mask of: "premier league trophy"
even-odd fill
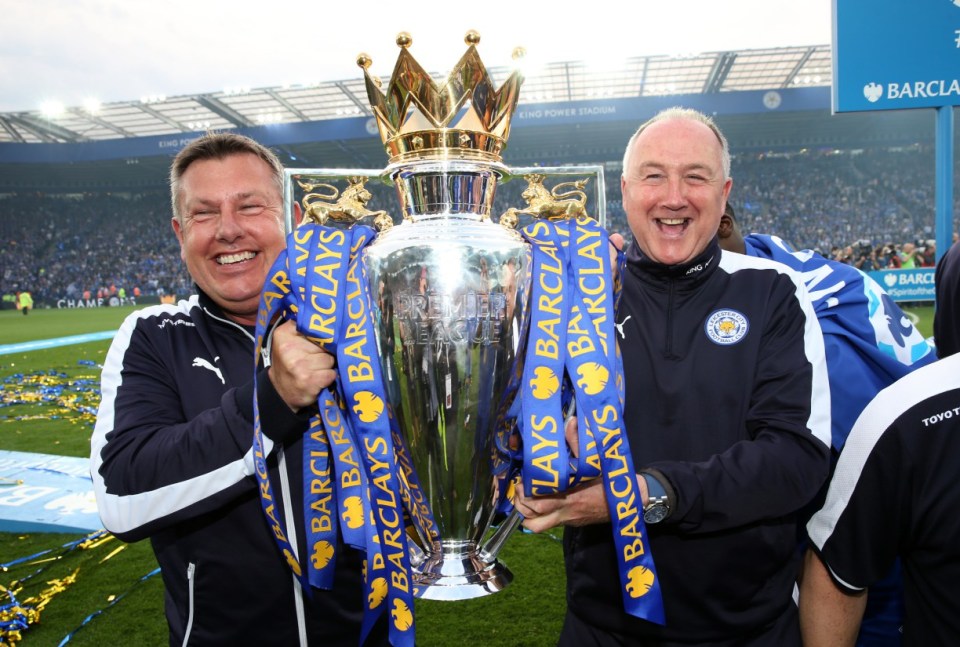
[[[480,35],[470,31],[465,38],[468,49],[440,88],[408,52],[412,39],[404,33],[396,39],[401,51],[386,93],[369,73],[371,58],[361,54],[357,62],[364,70],[368,95],[390,162],[385,170],[288,169],[285,191],[289,229],[293,226],[292,203],[302,204],[303,223],[348,226],[367,219],[380,231],[363,253],[367,287],[371,296],[380,365],[390,411],[402,434],[405,474],[416,478],[408,505],[416,510],[418,537],[410,546],[412,571],[418,597],[447,600],[468,599],[500,591],[513,577],[495,555],[521,518],[513,512],[490,534],[507,486],[508,444],[507,405],[516,397],[523,318],[529,293],[530,247],[515,228],[521,216],[584,214],[586,174],[602,197],[602,167],[565,167],[546,169],[557,175],[582,178],[545,189],[545,168],[507,169],[501,158],[523,77],[515,71],[497,91],[476,50]],[[495,222],[494,199],[498,183],[503,177],[525,180],[524,208],[510,208]],[[373,194],[381,184],[393,184],[400,201],[401,222],[397,227],[388,212],[371,210]],[[341,192],[334,180],[347,183]]]
[[[413,598],[460,600],[496,593],[513,579],[496,554],[522,519],[510,504],[512,483],[522,477],[526,496],[553,495],[597,477],[603,479],[620,572],[621,592],[627,613],[662,622],[659,588],[639,510],[636,476],[622,423],[623,383],[613,317],[616,290],[603,220],[604,187],[602,166],[507,168],[501,158],[523,78],[515,71],[498,90],[476,52],[479,35],[467,33],[467,51],[441,86],[409,55],[410,36],[397,37],[401,52],[385,92],[369,72],[371,58],[360,54],[368,96],[390,162],[385,170],[289,169],[284,173],[288,247],[271,269],[261,297],[256,336],[258,353],[276,316],[295,318],[300,332],[337,355],[336,387],[322,391],[304,445],[304,524],[307,560],[300,558],[279,514],[265,462],[270,449],[260,433],[258,406],[255,400],[254,460],[264,512],[283,555],[305,587],[330,588],[338,540],[365,552],[366,607],[363,636],[388,609],[392,644],[413,645]],[[564,434],[566,416],[578,417],[578,451],[569,452]],[[398,224],[378,200],[391,186],[400,200]],[[523,189],[507,196],[508,207],[495,214],[498,183]],[[586,212],[591,194],[596,203],[596,218]]]
[[[494,555],[510,524],[504,525],[489,545],[481,544],[500,495],[493,467],[507,440],[497,437],[498,410],[503,403],[517,346],[527,278],[528,248],[518,233],[490,221],[498,177],[506,171],[500,160],[522,79],[515,73],[498,92],[493,86],[475,49],[479,36],[467,35],[468,49],[440,91],[409,53],[410,37],[397,38],[401,51],[386,98],[369,74],[370,58],[360,57],[374,114],[390,159],[386,174],[394,181],[404,223],[381,231],[376,241],[366,248],[365,261],[371,293],[378,296],[380,318],[377,329],[387,392],[435,526],[435,536],[422,536],[411,562],[422,598],[457,600],[476,597],[501,590],[513,577]]]

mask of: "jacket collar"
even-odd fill
[[[198,285],[194,284],[194,287],[197,292],[199,306],[213,318],[221,323],[245,330],[249,333],[253,333],[255,326],[247,325],[238,323],[228,318],[222,310]]]
[[[657,282],[672,280],[678,280],[690,285],[698,283],[711,274],[719,264],[721,253],[718,240],[715,236],[705,249],[693,259],[686,263],[674,265],[666,265],[652,260],[641,250],[635,239],[626,252],[627,267],[635,275],[642,279]]]

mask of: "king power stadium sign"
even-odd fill
[[[898,109],[960,105],[960,0],[833,0],[833,91],[832,102],[834,112]]]

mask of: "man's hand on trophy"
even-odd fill
[[[268,370],[269,377],[278,394],[294,412],[316,405],[318,395],[322,389],[331,385],[336,378],[335,357],[296,331],[296,322],[289,320],[276,327],[272,335],[271,356],[271,364]]]
[[[517,492],[516,508],[524,516],[523,527],[538,533],[560,525],[580,526],[608,521],[609,517],[601,480],[595,479],[587,483],[559,494],[533,497],[527,497],[524,491],[522,481],[518,483]]]
[[[534,532],[542,532],[558,525],[585,525],[589,523],[599,523],[608,519],[602,488],[597,489],[598,480],[557,495],[526,497],[521,479],[517,486],[515,506],[524,518],[523,526]],[[566,441],[572,455],[577,458],[579,448],[577,426],[577,418],[575,414],[567,417],[564,428]],[[519,449],[519,435],[514,433],[511,438],[511,448],[515,451]]]
[[[608,522],[610,518],[601,476],[577,487],[555,495],[528,497],[524,491],[522,480],[518,483],[515,507],[524,517],[523,527],[534,532],[542,532],[559,525],[582,526],[591,524]],[[572,455],[577,458],[579,448],[577,419],[575,415],[570,415],[565,424],[565,436]],[[648,496],[645,480],[637,474],[640,501],[645,501]]]

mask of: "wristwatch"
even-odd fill
[[[669,516],[671,509],[670,510],[669,499],[666,490],[660,480],[651,474],[646,472],[639,472],[646,482],[648,493],[648,497],[643,509],[644,520],[646,524],[655,524],[660,522]]]

